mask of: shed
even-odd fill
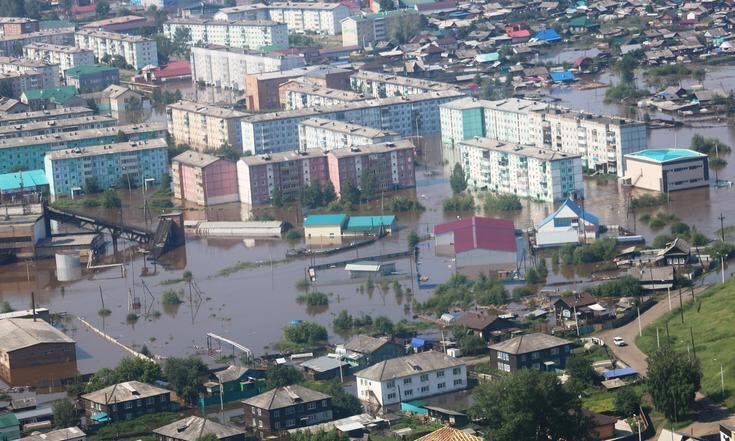
[[[606,380],[609,380],[619,378],[627,377],[637,375],[637,371],[631,367],[625,368],[620,368],[609,370],[604,370],[602,373]]]
[[[550,76],[552,81],[557,82],[571,82],[575,80],[574,73],[568,70],[564,71],[558,72],[550,72]]]
[[[423,406],[428,410],[428,414],[430,418],[446,423],[452,426],[459,425],[457,426],[462,426],[468,422],[468,418],[466,414],[452,410],[440,407],[434,406]]]
[[[395,263],[386,263],[367,261],[363,261],[361,262],[356,262],[345,265],[345,270],[349,272],[351,278],[358,278],[376,276],[384,276],[392,274],[396,271],[396,267]]]
[[[341,371],[341,375],[345,376],[350,374],[350,365],[341,359],[327,356],[321,356],[304,362],[300,365],[306,376],[314,380],[326,380],[340,377],[340,369]]]
[[[354,235],[365,235],[369,234],[374,235],[385,233],[390,233],[396,228],[396,216],[392,215],[386,215],[382,216],[350,216],[343,234]]]
[[[310,215],[305,218],[304,223],[304,233],[306,238],[315,237],[340,237],[343,230],[346,226],[348,218],[346,214],[320,214],[316,215]]]
[[[561,40],[560,35],[553,29],[546,29],[539,32],[534,35],[533,39],[540,41],[551,42],[555,42]]]

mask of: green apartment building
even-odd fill
[[[152,179],[159,184],[162,176],[168,172],[168,161],[167,144],[164,138],[150,139],[52,151],[45,155],[45,171],[49,184],[51,196],[70,195],[72,191],[84,190],[87,179],[93,178],[101,189],[128,185],[134,187],[143,185],[145,180]]]
[[[440,106],[441,132],[443,150],[454,149],[460,142],[477,137],[481,138],[486,136],[485,132],[484,109],[482,102],[473,98],[465,98],[446,103]]]
[[[15,138],[0,140],[0,174],[9,173],[18,169],[32,170],[44,168],[44,158],[45,154],[52,151],[73,148],[80,148],[113,143],[120,140],[120,136],[124,135],[127,140],[145,140],[166,137],[166,123],[147,123],[140,124],[101,128],[23,138]]]

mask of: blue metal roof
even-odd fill
[[[550,72],[550,76],[553,81],[561,82],[568,81],[573,81],[575,78],[573,72],[566,70],[568,71],[556,72]]]
[[[603,376],[607,379],[611,379],[618,378],[635,375],[638,373],[634,368],[629,367],[627,368],[623,368],[603,371]]]
[[[560,212],[565,206],[569,207],[578,217],[583,219],[590,224],[599,225],[599,220],[596,216],[592,214],[587,211],[583,211],[571,198],[567,198],[556,210],[544,219],[538,224],[537,228],[539,228],[547,223],[552,221]]]
[[[345,223],[347,219],[347,215],[343,214],[321,214],[317,215],[308,215],[304,221],[304,226],[316,226],[337,225],[341,225]]]
[[[419,338],[412,338],[411,343],[412,347],[415,348],[420,348],[426,345],[426,340]]]
[[[533,37],[537,40],[545,41],[550,42],[562,40],[560,36],[554,29],[546,29],[539,32]]]
[[[498,52],[493,52],[489,53],[485,53],[476,55],[475,60],[480,63],[498,61],[500,56]]]
[[[35,170],[12,173],[0,174],[0,191],[9,191],[18,190],[22,188],[29,188],[39,186],[48,185],[48,183],[44,170]]]

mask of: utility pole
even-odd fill
[[[679,292],[680,308],[681,323],[684,324],[684,319],[683,304],[681,290],[681,288],[679,288]]]
[[[719,218],[721,226],[720,233],[721,231],[721,238],[722,242],[725,242],[725,238],[724,221],[725,218],[722,212],[721,211]]]
[[[642,328],[640,312],[640,308],[638,307],[637,306],[638,321],[639,333],[639,337],[642,337]]]
[[[670,311],[672,311],[671,295],[670,291],[670,287],[667,287],[668,300],[669,310]]]

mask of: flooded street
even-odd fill
[[[53,312],[68,312],[86,320],[127,346],[138,349],[144,345],[154,354],[162,356],[180,356],[206,353],[206,334],[210,332],[232,339],[259,355],[275,351],[268,346],[280,339],[282,328],[294,320],[312,320],[328,326],[331,341],[341,340],[331,329],[332,318],[344,308],[353,314],[385,315],[394,320],[412,317],[408,295],[397,296],[393,289],[382,290],[377,283],[374,292],[359,293],[359,282],[351,281],[344,269],[331,269],[318,274],[316,290],[330,294],[330,306],[310,309],[295,300],[299,292],[295,285],[311,262],[307,259],[284,261],[287,249],[304,245],[280,240],[253,240],[187,237],[186,245],[168,254],[155,267],[134,252],[125,264],[128,270],[124,278],[118,268],[84,274],[83,279],[63,284],[56,280],[53,260],[41,260],[30,264],[28,273],[24,262],[0,267],[0,301],[8,301],[14,309],[28,308],[31,291],[35,291],[37,303]],[[643,213],[665,209],[712,238],[720,227],[720,212],[725,216],[725,226],[735,224],[735,194],[733,188],[703,188],[673,193],[667,206],[631,212],[627,210],[629,198],[643,192],[624,188],[613,178],[586,179],[585,209],[599,217],[602,224],[623,226],[645,236],[649,240],[665,231],[653,231],[635,220]],[[406,250],[408,233],[414,230],[425,236],[435,224],[456,218],[457,214],[443,214],[440,203],[450,192],[447,178],[429,175],[426,170],[445,170],[453,164],[449,162],[443,168],[437,163],[417,170],[417,188],[411,193],[428,209],[420,214],[398,214],[400,230],[370,246],[324,258],[314,259],[316,264]],[[90,356],[79,358],[81,372],[90,372],[100,367],[114,365],[125,353],[106,342],[76,320],[67,324],[81,351]],[[735,128],[718,123],[718,127],[700,128],[657,129],[649,131],[649,145],[654,148],[686,147],[695,133],[718,138],[735,147]],[[604,88],[587,90],[560,88],[549,92],[564,105],[604,114],[624,114],[627,108],[604,103]],[[206,210],[186,207],[184,219],[247,220],[252,216],[251,209],[238,203]],[[525,230],[553,211],[553,204],[523,201],[524,208],[518,212],[487,215],[513,219],[517,228]],[[424,301],[432,292],[418,289],[407,258],[397,262],[398,279],[405,290],[411,288],[417,302]],[[429,276],[429,284],[451,275],[451,260],[428,259],[421,272]],[[126,222],[143,224],[138,193],[124,195]],[[709,74],[704,84],[729,89],[735,86],[735,76],[729,70],[717,70]],[[588,278],[588,269],[567,269],[558,274],[550,273],[549,282]],[[182,290],[183,304],[173,306],[160,304],[161,294],[168,289]],[[189,295],[189,289],[183,281],[168,283],[180,278],[185,269],[190,270],[203,296]],[[252,262],[257,267],[225,275],[217,273],[240,262]],[[283,220],[298,225],[304,213],[293,210],[282,210]],[[720,179],[735,180],[735,161],[720,173]],[[141,310],[129,309],[130,297],[139,297]],[[137,323],[126,322],[129,311],[141,315]],[[432,243],[423,243],[422,253],[433,254]],[[106,317],[98,315],[103,303],[112,313]],[[602,74],[598,80],[608,84],[611,77]],[[435,152],[427,152],[426,157],[441,157]],[[154,118],[166,118],[159,111]],[[375,214],[379,209],[362,211]]]

